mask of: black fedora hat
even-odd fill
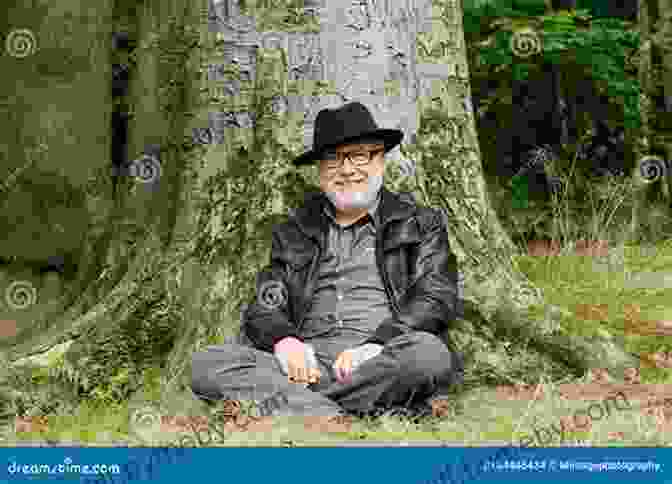
[[[360,139],[365,138],[381,139],[385,146],[386,153],[398,145],[403,138],[403,131],[395,129],[382,129],[378,127],[370,112],[362,103],[355,101],[334,109],[324,108],[316,115],[313,139],[313,149],[294,159],[292,163],[296,166],[309,165],[318,160],[325,149],[333,148],[341,144],[355,142]]]

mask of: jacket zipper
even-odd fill
[[[307,279],[307,287],[312,289],[309,291],[313,293],[314,284],[314,280],[317,273],[317,268],[322,257],[322,247],[318,242],[317,258],[311,261],[310,272]],[[298,329],[299,333],[302,329],[305,321],[305,316],[307,313],[307,309],[311,299],[312,294],[308,294],[309,290],[304,293],[303,308],[302,306],[301,310],[300,320],[298,324]]]
[[[376,260],[378,267],[379,272],[382,276],[384,288],[390,302],[393,310],[396,314],[395,313],[395,318],[399,318],[400,311],[397,305],[397,301],[393,296],[387,272],[386,272],[382,263],[383,253],[383,245],[382,247],[383,237],[376,237]],[[381,236],[382,234],[382,226],[381,228]]]
[[[383,238],[377,235],[376,238],[376,261],[379,272],[382,276],[384,288],[388,299],[391,303],[392,308],[396,318],[399,318],[400,310],[392,293],[388,275],[385,270],[382,263],[383,253],[383,248],[382,246]],[[303,231],[301,225],[297,224],[304,235],[316,242],[318,248],[317,253],[317,259],[311,262],[311,272],[307,280],[309,287],[313,287],[314,279],[317,272],[317,267],[320,265],[315,262],[321,260],[323,248],[321,241],[309,236]],[[298,331],[300,332],[304,323],[308,305],[310,302],[312,294],[304,293],[304,302],[301,311],[301,317],[298,323]],[[379,229],[382,236],[384,226],[381,225]]]

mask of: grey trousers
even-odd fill
[[[210,346],[193,354],[191,390],[200,398],[212,401],[227,399],[256,402],[260,415],[285,416],[332,416],[350,413],[366,413],[376,409],[409,404],[431,397],[438,391],[454,384],[461,370],[459,360],[440,338],[428,332],[411,332],[391,339],[378,355],[364,362],[354,371],[349,381],[339,382],[334,379],[331,367],[337,356],[334,352],[319,352],[319,341],[310,341],[317,349],[316,355],[321,372],[320,382],[307,386],[289,382],[273,354],[247,346],[232,344]]]

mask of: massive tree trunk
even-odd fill
[[[624,352],[604,340],[568,336],[544,306],[542,294],[515,268],[514,247],[488,202],[471,106],[461,10],[457,2],[446,2],[441,21],[429,22],[431,1],[386,1],[384,6],[305,3],[318,15],[258,7],[244,15],[236,1],[224,0],[210,9],[207,1],[143,0],[135,9],[113,9],[112,1],[100,0],[95,25],[79,26],[79,45],[101,45],[91,49],[94,67],[68,85],[78,100],[73,102],[40,85],[41,95],[17,91],[38,114],[48,119],[61,112],[73,113],[63,124],[81,139],[72,145],[57,137],[49,138],[57,168],[66,160],[81,160],[104,169],[90,181],[85,197],[91,222],[80,232],[86,236],[73,288],[76,297],[3,342],[2,353],[16,368],[26,363],[49,365],[52,376],[66,376],[88,395],[125,398],[141,389],[154,389],[170,409],[179,410],[188,391],[191,354],[204,345],[219,342],[238,328],[240,307],[254,297],[255,273],[268,262],[272,225],[284,219],[288,210],[301,204],[306,191],[317,188],[317,168],[292,169],[289,160],[312,143],[312,124],[319,109],[356,99],[366,102],[381,126],[398,126],[407,133],[400,153],[391,154],[386,182],[389,189],[414,192],[419,203],[443,208],[448,215],[450,241],[464,275],[465,316],[449,334],[469,356],[471,382],[530,378],[550,365],[558,371],[582,371],[592,366],[620,367],[633,364]],[[118,12],[117,25],[123,24],[122,10],[139,43],[128,102],[132,112],[128,158],[135,161],[118,177],[116,193],[111,188],[109,146],[104,131],[109,125],[109,47],[99,39],[109,38],[106,19]],[[418,64],[414,47],[419,32],[447,47],[436,66]],[[49,132],[49,128],[27,119],[20,125],[35,138]],[[78,83],[96,87],[83,103]],[[509,342],[531,358],[511,358]],[[71,11],[78,15],[86,8],[72,0]],[[44,356],[54,354],[55,360],[44,364]],[[83,135],[95,130],[96,142]]]

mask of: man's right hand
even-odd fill
[[[311,384],[319,381],[321,374],[312,347],[293,337],[287,337],[277,343],[274,348],[274,352],[280,363],[287,375],[290,382],[295,383]]]

